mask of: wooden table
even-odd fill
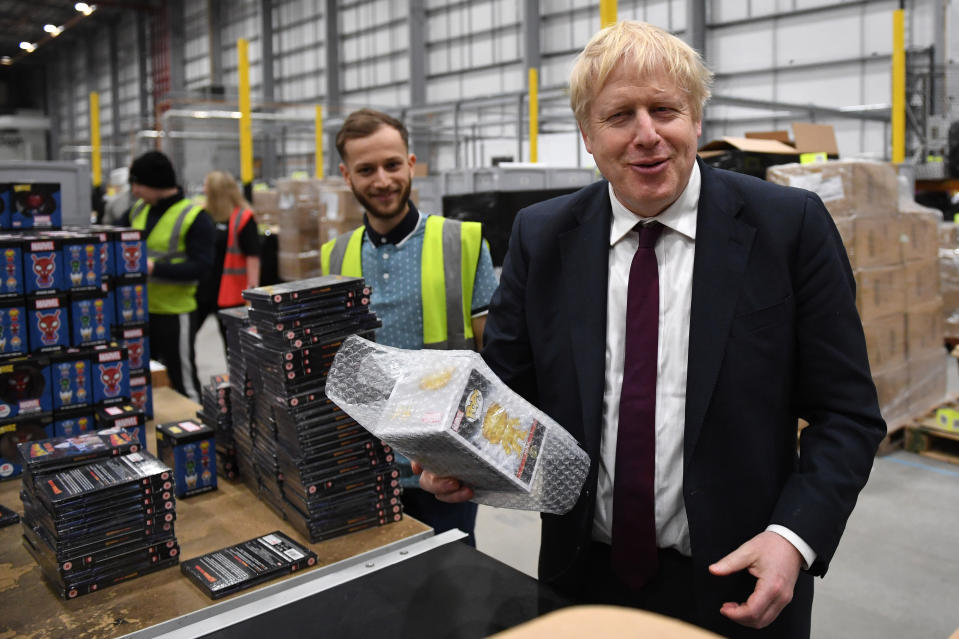
[[[42,579],[40,568],[22,545],[20,524],[0,529],[0,639],[24,638],[39,639],[106,639],[120,636],[214,604],[182,574],[178,567],[172,567],[69,601],[61,600]],[[175,529],[183,557],[190,558],[276,530],[280,530],[304,544],[306,540],[240,483],[231,483],[220,478],[218,490],[177,501]],[[318,554],[318,566],[324,566],[397,541],[422,535],[431,529],[415,519],[405,518],[399,522],[315,544],[307,544]],[[155,453],[154,424],[195,416],[198,405],[169,388],[155,388],[154,393],[155,420],[147,425],[148,448]],[[0,503],[23,514],[19,497],[20,479],[0,483]]]

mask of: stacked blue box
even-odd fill
[[[127,228],[119,231],[115,234],[113,243],[114,265],[114,276],[120,278],[141,276],[147,273],[147,252],[144,233],[140,230]]]
[[[4,228],[21,229],[59,229],[62,225],[61,189],[59,183],[13,183],[9,189],[10,209],[9,226]]]
[[[130,403],[152,417],[152,397],[149,372],[149,341],[146,281],[146,250],[143,231],[108,227],[72,227],[62,230],[42,230],[20,225],[30,230],[0,233],[0,387],[0,423],[41,416],[49,423],[49,436],[74,436],[94,428],[94,413],[105,406]],[[51,192],[22,191],[26,196],[0,185],[0,226],[5,212],[16,211],[18,201],[26,207],[31,192],[35,197],[29,201],[41,208],[31,212],[35,221],[45,216]],[[17,474],[20,470],[0,454],[1,478]],[[7,432],[25,440],[24,425],[7,425]]]
[[[8,299],[0,299],[0,358],[5,358],[21,356],[28,352],[29,348],[26,325],[25,323],[27,318],[26,312],[25,299],[22,296]]]
[[[133,324],[124,326],[115,326],[113,332],[115,340],[127,350],[130,379],[130,401],[146,414],[149,420],[153,418],[151,379],[149,368],[150,353],[148,324]]]
[[[115,278],[113,282],[113,295],[116,312],[115,323],[122,326],[133,324],[142,324],[149,321],[146,275],[129,275]]]
[[[48,352],[57,351],[70,346],[70,333],[68,319],[67,299],[65,295],[59,294],[51,295],[35,295],[27,297],[27,321],[31,352]]]
[[[29,294],[51,294],[65,290],[63,260],[60,238],[30,234],[24,236],[23,253],[24,293]]]
[[[108,284],[104,284],[108,290],[97,289],[88,291],[79,291],[70,293],[71,345],[76,346],[89,346],[106,343],[110,340],[112,326],[114,322],[114,312],[109,294]]]
[[[130,395],[130,379],[127,350],[114,343],[110,345],[94,347],[91,359],[93,366],[92,376],[93,396],[94,403],[102,405],[123,403],[129,401]]]
[[[0,274],[0,297],[23,296],[25,293],[23,271],[23,237],[9,234],[0,234],[0,266],[2,270]]]
[[[11,184],[7,183],[0,183],[0,229],[11,229],[11,223],[12,203],[11,198]]]
[[[58,413],[72,409],[89,408],[93,403],[92,381],[89,350],[70,349],[65,351],[50,355],[50,363],[51,389],[53,410]]]

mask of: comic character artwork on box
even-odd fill
[[[24,413],[45,412],[52,410],[52,401],[50,387],[49,361],[45,358],[31,358],[0,366],[0,418],[11,417]]]
[[[146,274],[147,270],[146,257],[147,259],[145,244],[141,231],[131,229],[120,232],[114,247],[115,260],[114,265],[116,276],[125,276],[141,274]]]
[[[146,295],[146,284],[141,282],[133,283],[118,283],[115,294],[117,311],[117,322],[121,324],[139,323],[148,321],[148,313]]]
[[[22,262],[22,252],[20,248],[12,246],[6,246],[0,252],[0,264],[3,270],[0,279],[0,294],[9,295],[20,295],[24,294]]]
[[[152,391],[149,379],[149,371],[142,374],[131,375],[130,384],[130,399],[132,404],[144,412],[148,420],[154,417],[152,398]]]
[[[25,290],[28,294],[38,292],[51,292],[64,289],[61,278],[62,266],[62,253],[54,248],[54,242],[36,242],[32,245],[50,245],[50,250],[39,250],[35,249],[25,254]]]
[[[99,287],[102,273],[97,243],[90,241],[82,243],[78,242],[65,243],[63,252],[66,260],[65,268],[69,282],[69,287],[73,289]]]
[[[0,308],[0,355],[10,355],[23,354],[28,351],[28,346],[22,337],[22,320],[25,315],[25,306],[9,306]]]
[[[12,192],[11,228],[60,228],[62,224],[62,214],[60,185],[56,183],[33,183],[31,184],[13,184]]]
[[[74,299],[71,305],[72,335],[72,342],[74,346],[90,345],[106,342],[109,336],[112,323],[112,315],[108,311],[108,299],[104,297],[93,297],[81,299]]]
[[[30,348],[32,352],[47,352],[59,350],[70,345],[70,332],[68,322],[69,313],[65,305],[65,299],[63,295],[29,298],[27,310],[30,336]]]
[[[54,361],[51,365],[53,401],[54,410],[58,410],[89,405],[91,398],[91,383],[87,359],[72,359],[64,361]]]
[[[110,404],[121,403],[130,397],[130,379],[125,349],[114,347],[109,349],[95,351],[93,362],[94,368],[91,372],[94,403],[103,403]]]
[[[72,437],[91,430],[93,427],[94,421],[92,415],[88,414],[80,414],[73,416],[59,417],[54,420],[54,436],[59,437]]]

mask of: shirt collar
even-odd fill
[[[399,245],[414,233],[418,225],[420,217],[419,212],[411,200],[409,202],[409,211],[400,223],[385,235],[381,235],[374,230],[368,223],[367,213],[364,213],[364,222],[366,233],[372,243],[376,248],[388,244]]]
[[[694,162],[689,179],[685,188],[676,201],[655,217],[645,219],[650,221],[654,219],[665,226],[694,240],[696,236],[698,201],[700,196],[701,182],[701,176],[698,163]],[[610,246],[614,245],[634,229],[636,223],[644,220],[626,208],[616,197],[611,182],[608,186],[613,218],[610,230]]]

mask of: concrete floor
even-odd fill
[[[826,578],[817,580],[813,614],[812,635],[815,639],[947,639],[959,626],[959,467],[903,451],[876,459],[869,481],[850,520]],[[479,550],[527,574],[535,576],[539,543],[539,518],[535,513],[480,507],[476,533]],[[226,372],[223,348],[213,317],[208,319],[197,337],[197,364],[202,384],[210,375]],[[954,359],[949,359],[949,390],[954,395],[959,389],[959,369]]]

